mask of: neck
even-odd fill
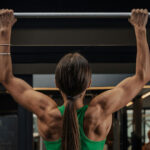
[[[75,103],[76,109],[79,109],[84,106],[83,102],[84,96],[83,94],[81,97],[76,100],[75,99]],[[66,96],[61,95],[63,96],[64,104],[66,106],[69,100],[67,100]]]

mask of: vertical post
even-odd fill
[[[128,145],[127,130],[127,109],[125,106],[124,108],[120,110],[120,149],[123,150],[127,150],[128,149]]]
[[[119,112],[115,112],[113,118],[113,150],[120,150],[120,112],[118,111]]]
[[[147,134],[146,132],[145,134],[146,128],[146,122],[145,124],[146,120],[146,116],[145,115],[146,113],[144,108],[143,111],[142,116],[144,116],[142,119],[142,127],[143,125],[142,130],[142,135],[144,138],[142,142],[142,146],[144,142],[145,143],[146,142],[145,139],[146,141],[145,137]]]
[[[140,97],[136,97],[138,98],[135,98],[133,106],[133,127],[132,142],[132,150],[141,150],[142,148],[142,144],[141,137],[142,139],[141,133],[142,129],[141,131],[141,126],[142,122],[141,124],[142,118],[142,99]]]
[[[33,117],[32,113],[28,111],[19,105],[18,106],[18,138],[19,136],[18,141],[18,150],[32,150],[33,144],[32,145],[33,141]],[[32,86],[32,75],[28,75],[24,76],[19,76],[19,78],[21,78],[25,80],[27,82]]]

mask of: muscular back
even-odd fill
[[[91,140],[96,141],[100,141],[105,139],[111,127],[112,119],[112,115],[106,118],[103,117],[103,113],[101,116],[99,106],[96,110],[95,107],[88,107],[84,117],[83,128],[86,136]],[[45,119],[41,120],[38,120],[38,126],[40,134],[46,141],[55,141],[61,138],[62,128],[63,118],[58,108],[53,109],[55,110],[48,110],[45,116]]]
[[[148,11],[145,9],[134,9],[129,20],[132,25],[133,25],[136,37],[137,49],[136,66],[136,70],[135,75],[124,80],[120,83],[113,89],[103,93],[97,96],[92,100],[86,113],[84,119],[84,129],[85,133],[90,139],[97,140],[103,140],[107,135],[111,125],[112,120],[111,116],[113,112],[117,111],[122,108],[134,98],[140,91],[147,82],[150,81],[150,54],[147,39],[146,25],[148,20]],[[14,99],[14,100],[25,108],[34,113],[38,116],[38,123],[40,134],[47,140],[53,141],[59,139],[61,135],[62,127],[62,117],[57,107],[57,104],[50,98],[48,96],[41,93],[33,90],[33,88],[24,81],[18,78],[14,77],[12,70],[12,65],[10,51],[10,43],[11,31],[12,27],[16,20],[13,14],[13,10],[0,10],[0,42],[1,46],[0,53],[0,81]],[[7,47],[2,44],[8,45]],[[5,53],[6,55],[2,55]]]
[[[109,132],[112,124],[112,115],[107,116],[109,117],[104,117],[103,113],[99,106],[97,105],[98,106],[94,107],[89,106],[85,114],[84,123],[84,131],[87,137],[92,140],[97,141],[105,140],[107,135],[108,135]]]
[[[147,143],[144,148],[144,150],[150,150],[150,143]]]

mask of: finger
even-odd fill
[[[17,19],[15,17],[12,24],[12,27],[17,21]]]
[[[148,10],[147,9],[143,9],[142,12],[142,24],[144,27],[147,23],[148,19]]]
[[[130,19],[131,17],[131,21],[133,19],[135,12],[136,9],[132,9]]]
[[[132,9],[130,19],[129,17],[129,22],[133,25],[134,20],[135,16],[136,9]]]
[[[149,10],[145,9],[143,11],[143,19],[144,17],[143,21],[143,25],[146,25],[148,21],[148,11]]]
[[[131,14],[135,14],[134,13],[136,9],[132,9]]]
[[[148,14],[148,9],[145,9],[143,10],[145,14]]]
[[[146,15],[143,8],[142,10],[141,8],[141,25],[143,26],[145,23]]]
[[[128,18],[128,22],[132,24],[131,18]]]
[[[135,14],[136,18],[137,19],[135,19],[138,26],[140,26],[140,21],[141,23],[140,19],[141,21],[141,10],[140,9],[136,9],[136,16]]]
[[[143,26],[145,17],[144,12],[143,8],[142,10],[141,8],[139,11],[139,18],[138,23],[139,21],[139,26]]]

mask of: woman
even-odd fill
[[[88,61],[84,57],[77,53],[69,54],[65,55],[59,62],[56,69],[56,85],[59,89],[62,95],[64,102],[64,106],[58,107],[54,100],[49,97],[48,96],[33,90],[33,88],[24,81],[14,76],[12,72],[12,64],[10,54],[10,44],[11,30],[13,25],[16,21],[12,10],[0,10],[0,81],[12,96],[15,101],[38,116],[38,126],[40,135],[43,137],[47,150],[94,150],[103,150],[104,144],[112,123],[112,113],[122,108],[133,99],[150,79],[150,58],[149,49],[146,36],[146,26],[148,18],[148,11],[141,9],[142,10],[137,9],[132,11],[130,22],[134,27],[137,41],[137,50],[136,71],[134,75],[124,80],[113,89],[105,92],[92,99],[89,105],[83,106],[83,100],[86,90],[91,85],[91,73]]]
[[[146,144],[142,147],[142,150],[150,150],[150,131],[150,129],[147,134],[149,141],[148,143],[144,143]]]

